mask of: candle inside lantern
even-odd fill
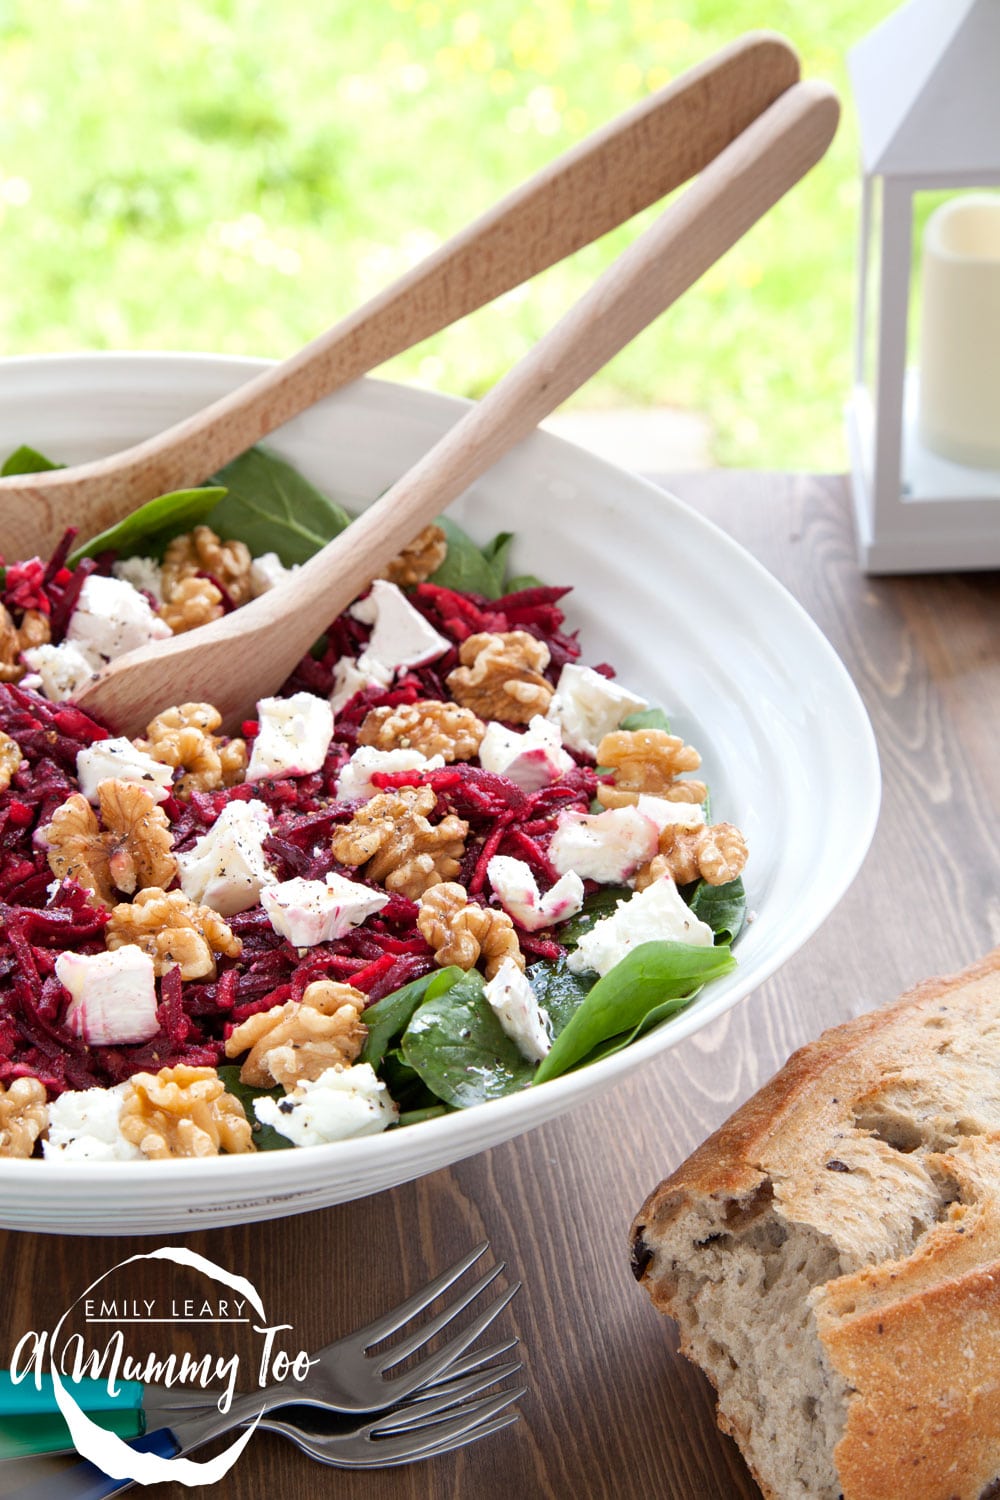
[[[923,248],[919,426],[922,443],[944,457],[970,467],[1000,469],[1000,195],[970,194],[943,204],[927,222]]]

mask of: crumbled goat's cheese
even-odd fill
[[[120,579],[92,574],[83,584],[77,605],[70,618],[65,640],[77,645],[98,669],[126,653],[158,640],[171,638],[170,626],[154,613],[146,599],[131,584]]]
[[[489,723],[479,749],[480,763],[485,770],[506,776],[529,794],[557,779],[573,768],[574,760],[562,747],[559,726],[538,714],[532,718],[527,731],[520,733],[494,721]]]
[[[595,756],[600,739],[618,727],[624,717],[648,707],[647,701],[592,669],[569,663],[563,667],[546,716],[560,727],[563,742],[572,749]]]
[[[389,896],[331,871],[322,881],[297,878],[264,888],[261,893],[261,903],[275,931],[297,947],[303,948],[340,939],[388,904]]]
[[[57,645],[48,644],[30,648],[23,653],[24,659],[40,678],[42,691],[50,701],[57,702],[75,696],[96,674],[99,668],[76,644],[65,641]]]
[[[269,552],[253,559],[250,571],[250,584],[252,597],[258,597],[289,578],[298,570],[299,565],[296,564],[289,568],[284,565],[276,552]]]
[[[154,759],[126,738],[110,738],[81,748],[77,755],[77,775],[82,793],[94,804],[98,802],[98,788],[101,782],[110,779],[142,784],[156,802],[162,802],[169,796],[173,778],[172,767]]]
[[[688,829],[704,826],[706,821],[704,809],[701,804],[669,801],[663,798],[647,794],[640,794],[636,805],[639,812],[652,821],[660,832],[668,826],[673,825]]]
[[[328,700],[307,692],[299,692],[287,698],[265,698],[257,704],[259,731],[254,741],[246,776],[248,783],[263,779],[309,774],[321,769],[333,735],[333,711]]]
[[[349,1068],[329,1067],[315,1081],[303,1080],[293,1092],[278,1100],[266,1097],[254,1100],[254,1111],[260,1122],[271,1126],[299,1147],[321,1144],[379,1133],[398,1119],[397,1107],[369,1064],[356,1064]]]
[[[357,693],[369,687],[385,688],[391,680],[391,673],[378,678],[369,672],[363,672],[358,669],[356,658],[347,655],[339,659],[334,666],[333,687],[329,701],[333,712],[336,716]]]
[[[681,897],[673,880],[665,875],[643,890],[618,903],[614,912],[595,923],[591,929],[580,937],[576,949],[566,962],[571,971],[578,973],[590,970],[604,976],[633,949],[646,942],[672,940],[695,946],[712,946],[714,942],[713,930],[693,913]]]
[[[485,997],[496,1015],[503,1030],[529,1061],[540,1062],[552,1048],[547,1026],[547,1013],[540,1007],[527,977],[510,958],[505,958],[497,973],[484,987]]]
[[[270,812],[262,800],[229,801],[214,823],[188,853],[180,853],[177,857],[182,891],[194,902],[207,905],[224,916],[237,914],[257,904],[263,888],[277,882],[268,865],[262,847],[270,832]]]
[[[335,795],[337,801],[370,800],[379,789],[370,781],[373,773],[389,773],[418,770],[422,772],[443,768],[446,763],[440,755],[427,758],[420,751],[406,749],[380,750],[371,746],[361,746],[355,751],[338,776]]]
[[[107,1089],[96,1087],[78,1091],[69,1090],[50,1101],[48,1132],[42,1143],[43,1154],[47,1159],[88,1160],[104,1161],[145,1159],[143,1152],[122,1135],[119,1124],[122,1105],[128,1083],[123,1083]]]
[[[658,831],[656,825],[633,805],[604,811],[595,815],[571,811],[562,814],[549,846],[549,857],[556,870],[562,874],[571,870],[583,878],[611,884],[623,882],[641,865],[651,860],[658,851]]]
[[[373,627],[368,645],[357,661],[358,669],[388,683],[399,669],[426,664],[447,652],[451,646],[408,601],[398,586],[385,580],[375,580],[368,595],[350,608],[349,613],[356,619]]]
[[[525,861],[511,856],[494,855],[487,864],[487,875],[493,890],[503,907],[514,920],[527,931],[537,931],[554,923],[566,920],[580,911],[583,904],[584,888],[582,879],[573,871],[566,872],[544,895],[540,893],[534,873]]]
[[[55,974],[72,997],[64,1018],[67,1029],[94,1047],[147,1041],[159,1031],[153,958],[134,944],[127,944],[113,951],[89,955],[71,952],[60,953],[55,962]]]
[[[162,567],[155,559],[135,556],[117,560],[112,566],[112,573],[115,578],[125,581],[134,588],[150,594],[158,603],[162,603]]]
[[[157,640],[171,638],[170,627],[154,613],[145,597],[125,579],[94,574],[85,580],[75,609],[70,618],[65,640],[57,645],[48,644],[28,649],[23,658],[40,677],[45,696],[54,702],[72,697],[96,674],[117,657]]]

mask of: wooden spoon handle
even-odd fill
[[[154,495],[202,483],[208,475],[326,395],[418,343],[620,225],[692,177],[799,77],[798,58],[785,40],[769,33],[750,33],[644,101],[554,161],[392,285],[292,356],[172,428],[109,458],[47,474],[0,479],[0,531],[8,557],[47,553],[70,523],[92,537]]]
[[[549,333],[400,480],[287,582],[213,624],[121,659],[77,699],[87,709],[104,715],[119,732],[134,733],[166,705],[194,698],[213,703],[230,725],[258,698],[274,691],[331,619],[340,613],[397,550],[690,286],[823,155],[836,129],[840,109],[834,92],[822,84],[796,84],[709,165],[692,188],[623,254]]]
[[[358,594],[401,545],[444,508],[677,299],[820,159],[833,137],[839,116],[838,98],[827,85],[811,82],[794,85],[704,170],[697,182],[624,252],[579,301],[490,392],[344,533],[303,567],[293,585],[298,608],[304,616],[318,605],[331,619]],[[267,674],[277,684],[315,636],[315,620],[289,623],[279,662]],[[260,600],[261,617],[268,603],[278,612],[286,606],[273,591]],[[240,614],[229,617],[236,634]]]

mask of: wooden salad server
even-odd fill
[[[0,550],[10,559],[49,555],[68,526],[77,526],[81,542],[95,536],[156,495],[203,484],[208,476],[317,401],[515,287],[631,218],[689,179],[799,78],[799,59],[784,38],[765,32],[748,34],[648,98],[552,162],[382,292],[296,353],[170,429],[112,456],[61,470],[0,479]]]
[[[693,185],[613,263],[551,330],[398,481],[345,530],[287,580],[254,601],[208,625],[120,657],[76,697],[80,706],[103,717],[117,732],[133,735],[167,705],[196,699],[214,704],[231,727],[263,696],[273,693],[333,618],[348,605],[395,552],[587,380],[687,289],[819,160],[832,140],[839,116],[838,98],[828,86],[813,81],[792,86],[707,166]]]

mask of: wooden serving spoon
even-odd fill
[[[290,579],[249,604],[196,631],[132,652],[114,662],[75,701],[126,735],[138,733],[155,714],[171,704],[195,699],[216,705],[228,726],[237,722],[258,699],[276,690],[311,644],[398,549],[629,342],[717,260],[823,155],[836,129],[840,108],[833,90],[818,83],[797,83],[706,167],[694,185],[620,256],[566,315],[388,491]]]
[[[764,32],[748,34],[641,103],[557,159],[380,294],[295,354],[179,424],[111,457],[62,470],[0,479],[0,538],[7,557],[47,556],[69,525],[77,526],[82,540],[93,537],[156,495],[201,484],[222,466],[315,402],[508,291],[619,225],[692,177],[800,76],[798,58],[784,38]]]

